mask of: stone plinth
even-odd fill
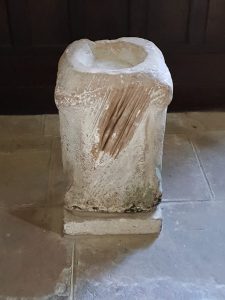
[[[125,234],[156,234],[160,232],[162,225],[162,217],[161,208],[158,206],[154,212],[148,213],[122,213],[118,214],[102,213],[92,213],[72,211],[64,210],[64,233],[71,235],[83,235],[87,234],[94,235],[102,235]]]
[[[78,211],[117,213],[151,212],[161,199],[161,172],[162,150],[167,107],[172,98],[172,80],[162,54],[154,44],[147,40],[136,38],[121,38],[113,41],[106,40],[94,42],[87,40],[80,40],[70,44],[60,59],[55,94],[55,100],[59,110],[64,170],[68,177],[69,185],[65,198],[65,205],[67,210]]]

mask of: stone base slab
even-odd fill
[[[113,214],[90,212],[72,212],[64,209],[64,233],[70,235],[103,235],[126,234],[153,234],[160,233],[162,225],[162,217],[161,208],[158,206],[154,212],[150,213],[137,213]]]

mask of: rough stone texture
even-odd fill
[[[55,100],[59,109],[64,169],[69,179],[69,188],[65,197],[66,209],[75,209],[87,211],[115,212],[130,212],[151,211],[161,198],[161,171],[162,149],[167,107],[172,97],[172,80],[162,54],[154,44],[146,40],[135,38],[122,38],[117,40],[92,42],[88,40],[82,40],[72,43],[66,50],[60,59],[55,94]]]
[[[160,233],[162,225],[162,216],[160,207],[158,206],[156,210],[152,213],[140,213],[132,214],[134,213],[124,214],[94,213],[77,212],[73,213],[65,210],[64,215],[64,232],[67,234],[73,235],[92,234],[96,235],[127,234],[151,234]]]

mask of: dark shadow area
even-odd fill
[[[70,291],[70,273],[72,248],[70,243],[53,232],[46,232],[47,229],[57,228],[53,226],[53,221],[43,221],[47,215],[43,212],[30,209],[17,212],[13,215],[5,211],[0,213],[0,270],[0,298],[5,299],[11,297],[18,299],[28,299],[47,296],[52,299],[57,299],[57,286],[64,287],[58,292],[68,296]],[[52,211],[48,212],[54,214]]]
[[[152,41],[162,50],[174,82],[174,99],[169,107],[170,111],[225,109],[224,95],[225,91],[224,81],[225,71],[225,37],[224,33],[225,21],[225,1],[193,1],[189,0],[175,1],[134,0],[126,1],[115,0],[93,1],[89,0],[47,1],[1,1],[0,2],[0,63],[1,71],[0,76],[1,114],[31,114],[56,113],[57,111],[54,101],[54,91],[58,60],[68,44],[75,40],[86,38],[93,40],[112,39],[126,36],[141,37]]]
[[[40,207],[32,207],[20,208],[12,210],[10,210],[10,214],[16,217],[33,225],[41,228],[47,231],[50,231],[59,234],[61,237],[63,234],[63,205],[58,205],[60,206]]]

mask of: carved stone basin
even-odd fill
[[[110,41],[100,41],[94,42],[87,40],[82,40],[74,46],[74,52],[71,56],[71,62],[74,67],[75,68],[81,71],[91,73],[98,73],[114,71],[113,73],[116,74],[127,70],[120,70],[130,68],[131,68],[143,62],[147,58],[147,53],[144,48],[136,44],[126,41],[122,40]]]
[[[139,38],[122,38],[111,41],[107,40],[94,42],[85,39],[74,42],[67,47],[59,62],[55,99],[59,111],[64,169],[68,177],[69,183],[67,192],[65,196],[65,206],[69,210],[105,212],[109,213],[140,212],[153,211],[161,198],[161,176],[162,150],[167,107],[172,98],[172,79],[161,52],[152,42]]]

